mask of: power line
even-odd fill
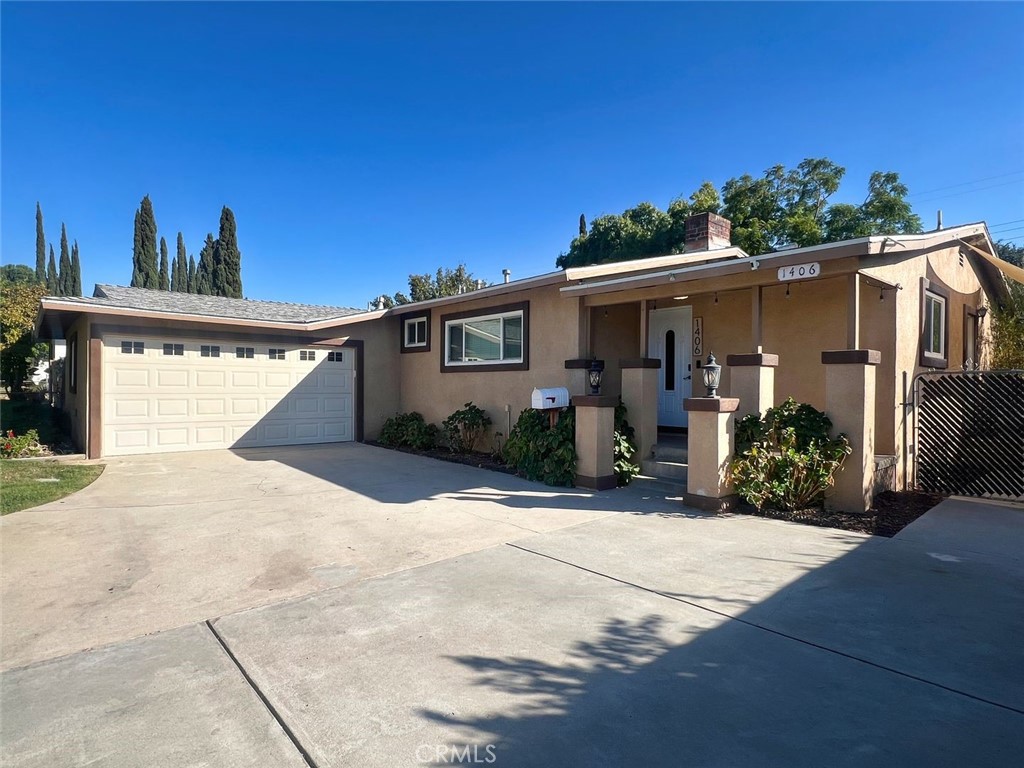
[[[1024,184],[1024,178],[1016,180],[960,191],[928,198],[924,200],[916,200],[914,204],[917,205],[924,203],[940,200],[965,194],[971,194],[990,189],[1020,184]],[[912,196],[908,195],[908,198]]]
[[[932,193],[960,187],[991,180],[1003,178],[1016,175],[1024,174],[1024,169],[1017,171],[959,183],[907,195],[907,197],[914,197],[922,195],[927,195]]]
[[[1005,228],[1001,230],[990,230],[990,234],[1001,234],[1020,230],[1024,230],[1024,226],[1018,226],[1016,227]]]
[[[1010,224],[1014,224],[1020,222],[1024,222],[1024,218],[1020,219],[1012,220],[1010,221],[997,223],[990,225],[990,229],[992,228],[999,227]]]

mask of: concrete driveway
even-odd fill
[[[184,456],[117,463],[81,498],[4,519],[4,631],[24,659],[47,659],[3,673],[1,755],[9,765],[389,766],[466,764],[523,765],[1014,765],[1024,745],[1024,510],[1006,505],[947,501],[891,541],[752,518],[704,516],[630,490],[595,495],[558,493],[512,478],[358,446]],[[106,633],[118,642],[59,658],[60,626],[33,630],[35,614],[53,622],[60,610],[31,611],[33,584],[13,585],[7,562],[44,557],[34,571],[22,564],[19,579],[45,581],[38,603],[63,600],[75,643]],[[78,598],[63,598],[51,569],[102,575],[105,560],[137,550],[149,571],[106,600],[71,580],[63,586]],[[166,496],[127,506],[120,483],[154,484]],[[274,571],[272,552],[293,551],[291,566]],[[94,531],[88,543],[72,545],[71,525]],[[51,551],[42,540],[51,526],[64,544]],[[198,488],[212,495],[204,502],[182,498]],[[8,613],[7,594],[17,594],[17,621]],[[119,617],[106,631],[103,616]]]

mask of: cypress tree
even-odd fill
[[[242,298],[241,264],[241,255],[237,245],[236,224],[234,215],[230,208],[223,206],[221,215],[219,235],[215,245],[214,259],[215,267],[213,284],[214,294],[236,298]]]
[[[185,247],[182,232],[177,232],[177,248],[175,262],[177,279],[172,281],[172,289],[179,292],[188,292],[188,270]]]
[[[135,219],[135,229],[133,255],[133,270],[132,287],[139,287],[155,289],[159,289],[159,274],[156,247],[157,227],[155,216],[150,198],[147,194],[142,200]]]
[[[46,260],[45,239],[43,225],[43,219],[40,205],[37,201],[36,218],[36,261],[35,272],[37,281],[41,283],[46,283]]]
[[[159,279],[159,290],[169,291],[170,289],[168,270],[168,250],[165,238],[160,237],[160,256]]]
[[[174,292],[178,291],[179,280],[178,269],[178,259],[176,258],[170,262],[170,290]]]
[[[198,265],[196,271],[196,293],[203,295],[221,295],[216,293],[214,280],[215,276],[215,258],[216,244],[211,233],[208,233],[206,240],[201,251]]]
[[[60,255],[58,278],[58,295],[66,296],[71,294],[73,283],[70,256],[65,226],[62,222],[61,232]]]
[[[186,280],[187,293],[193,294],[197,293],[196,276],[197,271],[195,259],[193,255],[190,255],[189,258],[187,272],[187,282]]]
[[[79,250],[77,241],[75,241],[72,248],[72,277],[71,296],[82,296],[82,289],[81,268]]]
[[[59,295],[58,290],[58,277],[54,254],[54,250],[52,244],[50,244],[46,279],[47,291],[49,295]]]

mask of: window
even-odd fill
[[[268,351],[269,359],[274,360],[285,360],[285,349],[277,348],[270,348]]]
[[[445,346],[443,352],[442,369],[479,370],[528,370],[527,349],[528,303],[492,308],[489,312],[461,313],[443,317]]]
[[[121,341],[121,350],[122,354],[144,354],[144,342]]]
[[[165,343],[163,346],[163,355],[183,356],[184,348],[184,344],[177,344]]]
[[[922,317],[922,328],[920,362],[921,367],[940,368],[948,368],[949,316],[949,296],[947,291],[930,281],[924,279],[921,305]]]
[[[421,312],[409,313],[401,316],[399,328],[400,336],[400,349],[402,353],[416,353],[429,352],[431,348],[430,331],[430,316],[429,311],[419,311]]]
[[[220,358],[220,347],[213,345],[201,345],[200,349],[201,357],[205,357]]]
[[[314,361],[316,353],[314,350],[300,350],[299,356],[301,361]]]
[[[979,317],[977,312],[965,307],[964,312],[963,357],[963,369],[968,370],[977,370],[980,366],[978,343],[979,331]]]
[[[236,358],[243,359],[254,359],[254,347],[236,347]]]
[[[427,324],[426,318],[414,318],[405,321],[405,346],[409,348],[426,346]]]
[[[664,353],[665,357],[664,388],[666,392],[675,391],[675,357],[676,351],[675,334],[674,330],[668,330],[666,333]]]
[[[339,351],[330,351],[327,355],[327,362],[343,362],[343,352]]]

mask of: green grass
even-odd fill
[[[52,445],[60,442],[66,438],[59,426],[59,412],[46,403],[40,403],[18,400],[14,401],[3,399],[0,403],[0,428],[5,433],[12,428],[19,436],[31,429],[37,429],[40,442],[45,445]]]
[[[0,460],[0,516],[60,499],[87,486],[99,477],[104,467],[100,465],[69,464],[56,461],[32,461]],[[42,482],[38,480],[55,478],[58,482]]]

